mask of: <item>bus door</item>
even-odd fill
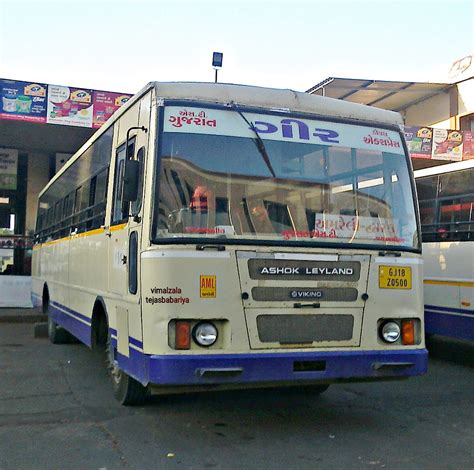
[[[109,232],[109,274],[108,278],[109,282],[108,290],[112,293],[122,295],[126,295],[127,273],[128,231],[128,208],[125,208],[122,202],[122,197],[123,179],[125,167],[126,152],[125,145],[123,145],[117,149],[115,163],[113,189],[112,209]],[[131,141],[128,152],[133,151],[135,142]]]
[[[128,149],[125,142],[117,148],[114,169],[112,203],[109,236],[109,292],[128,297],[133,304],[138,297],[139,261],[138,253],[141,241],[142,213],[142,198],[144,166],[148,145],[151,93],[141,99],[137,112],[129,111],[135,117],[120,123],[120,134],[122,143],[128,135]],[[132,203],[124,204],[123,197],[123,189],[126,160],[139,160],[139,166],[138,199]],[[146,131],[140,130],[143,125]]]
[[[142,198],[145,160],[148,147],[150,103],[150,95],[141,100],[139,110],[134,119],[130,119],[125,123],[119,123],[122,128],[120,132],[122,143],[124,135],[128,136],[128,141],[117,148],[114,167],[112,203],[109,236],[109,292],[119,296],[114,306],[115,327],[117,334],[117,351],[128,358],[130,354],[130,347],[134,347],[141,342],[142,337],[139,276],[140,251],[143,219],[142,210]],[[125,170],[128,160],[138,160],[138,182],[137,199],[129,203],[124,203],[123,195]],[[131,337],[139,343],[131,343]],[[142,126],[147,130],[141,130]]]

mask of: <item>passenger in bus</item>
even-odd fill
[[[198,185],[195,189],[190,201],[189,208],[191,212],[191,226],[193,230],[208,228],[215,225],[215,196],[213,191],[204,185]]]
[[[197,185],[190,202],[189,206],[192,211],[206,213],[215,208],[215,197],[213,192],[207,186],[203,185]]]
[[[448,229],[444,227],[441,227],[437,229],[438,238],[444,240],[448,239],[449,235]]]
[[[257,234],[269,233],[273,233],[275,229],[273,227],[267,210],[264,205],[260,204],[256,204],[251,210],[251,216],[253,225],[255,230]]]

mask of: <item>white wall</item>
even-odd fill
[[[459,115],[469,114],[474,112],[474,77],[462,82],[457,85],[459,94]]]
[[[449,93],[444,93],[435,96],[416,105],[407,108],[405,114],[405,125],[410,126],[425,126],[449,128],[450,108]],[[440,124],[445,123],[448,122],[447,127]]]

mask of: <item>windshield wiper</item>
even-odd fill
[[[238,113],[247,124],[251,130],[255,133],[256,138],[252,139],[255,144],[265,163],[272,176],[276,178],[276,174],[273,168],[271,163],[263,141],[252,123],[251,124],[238,107],[235,102],[231,101],[229,104],[232,109]]]

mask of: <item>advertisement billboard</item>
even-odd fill
[[[17,190],[17,177],[18,155],[18,150],[14,149],[0,149],[0,189],[5,190]]]
[[[53,85],[49,85],[48,90],[47,123],[65,125],[85,127],[92,127],[93,110],[92,95],[94,90],[83,89],[64,86]]]
[[[110,118],[113,113],[129,100],[132,95],[127,94],[102,91],[94,91],[93,96],[93,128],[99,128]]]
[[[45,123],[46,119],[47,105],[46,106],[47,85],[43,84],[28,82],[0,79],[0,93],[1,97],[0,110],[0,118],[3,119]]]

